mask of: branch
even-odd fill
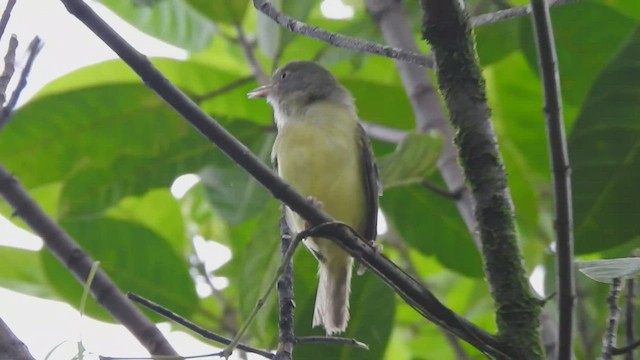
[[[0,112],[0,130],[7,123],[14,111],[20,96],[27,84],[27,80],[36,57],[41,49],[42,45],[41,39],[37,35],[31,42],[27,51],[29,53],[27,61],[23,69],[18,83],[10,99]]]
[[[480,249],[480,243],[477,234],[477,223],[473,214],[474,203],[469,191],[466,187],[463,172],[457,161],[458,155],[453,142],[454,130],[448,121],[436,90],[425,69],[413,64],[399,61],[394,61],[416,118],[416,128],[420,131],[427,131],[435,128],[443,137],[442,153],[438,162],[438,168],[449,190],[453,193],[459,193],[456,203],[459,211],[476,246]],[[392,46],[417,52],[419,51],[410,26],[411,22],[408,18],[400,1],[392,0],[366,0],[367,11],[378,25],[387,43]]]
[[[531,14],[533,8],[529,5],[520,6],[498,11],[492,13],[484,14],[472,17],[471,20],[472,25],[476,27],[494,23],[519,17]],[[554,7],[562,5],[576,1],[577,0],[550,0],[548,6],[549,7]]]
[[[408,131],[401,130],[394,128],[378,124],[368,122],[360,120],[360,122],[368,136],[371,138],[393,144],[398,144],[406,135]]]
[[[540,71],[542,76],[545,103],[544,108],[553,179],[554,192],[556,247],[557,286],[559,322],[558,355],[560,359],[568,359],[572,358],[573,332],[573,320],[575,297],[573,235],[573,224],[572,203],[570,169],[562,110],[562,104],[556,51],[549,11],[544,0],[531,0],[531,5],[533,12],[533,20],[536,36]]]
[[[152,65],[148,59],[130,46],[86,5],[80,0],[61,0],[68,10],[92,30],[134,70],[146,84],[205,136],[214,143],[226,154],[270,191],[275,198],[281,201],[304,218],[313,226],[334,221],[324,211],[313,206],[267,167],[241,143],[204,112],[183,93],[172,84]],[[452,332],[485,353],[504,358],[502,342],[495,337],[458,315],[441,303],[434,295],[390,261],[357,235],[344,229],[339,229],[332,239],[352,256],[376,273],[384,282],[398,293],[405,301],[423,316]]]
[[[0,19],[0,39],[1,39],[3,35],[11,15],[12,10],[16,3],[16,0],[8,0],[7,4]]]
[[[279,334],[279,346],[274,360],[291,360],[295,343],[296,341],[294,331],[294,310],[295,306],[293,284],[293,268],[292,257],[286,260],[287,252],[292,242],[290,231],[283,215],[280,221],[281,245],[281,251],[282,261],[288,261],[284,266],[284,270],[278,281],[277,286],[279,298],[279,320],[278,324]]]
[[[143,306],[176,323],[183,326],[192,331],[205,338],[228,346],[232,341],[232,340],[214,333],[205,329],[175,313],[147,299],[132,293],[127,293],[128,298]],[[244,351],[257,354],[269,359],[273,358],[274,354],[260,349],[254,348],[240,343],[237,344],[237,348]]]
[[[49,251],[64,265],[69,269],[80,283],[84,284],[93,265],[94,261],[71,237],[50,218],[28,194],[15,177],[11,174],[0,164],[0,194],[33,231],[42,238]],[[98,269],[90,289],[92,294],[98,303],[104,307],[113,317],[128,329],[151,354],[160,355],[178,355],[154,324],[147,319],[122,293],[102,269]]]
[[[236,23],[234,26],[236,30],[238,37],[239,44],[242,48],[248,63],[252,71],[254,78],[258,83],[262,84],[266,84],[269,78],[264,72],[257,59],[255,55],[254,49],[247,39],[241,24]]]
[[[449,110],[451,121],[456,131],[455,142],[459,148],[460,160],[471,188],[476,205],[475,211],[481,242],[486,275],[495,304],[498,334],[508,347],[508,355],[515,359],[544,359],[540,334],[540,301],[533,296],[522,263],[522,255],[517,241],[511,197],[507,185],[506,174],[499,150],[495,133],[490,120],[483,79],[475,50],[475,45],[468,17],[457,0],[421,0],[423,15],[423,36],[430,44],[436,60],[436,73],[440,89]]]
[[[626,354],[628,358],[629,354],[633,355],[633,352],[635,349],[640,347],[640,339],[622,348],[613,348],[611,352],[612,355],[619,355]]]
[[[382,45],[372,42],[331,32],[315,26],[311,26],[295,19],[277,10],[266,0],[253,0],[254,7],[261,12],[273,20],[278,24],[291,32],[300,34],[332,45],[338,47],[372,54],[400,60],[426,67],[433,67],[433,60],[431,57],[419,54],[414,52]]]
[[[23,342],[19,340],[2,319],[0,319],[0,359],[25,360],[35,360]]]
[[[0,108],[5,103],[6,97],[6,92],[11,79],[14,73],[15,69],[15,53],[18,45],[18,41],[16,36],[13,33],[9,41],[9,45],[4,60],[5,65],[2,73],[0,76]]]
[[[621,289],[622,281],[618,278],[614,278],[612,281],[609,295],[607,298],[607,302],[609,311],[609,315],[603,341],[603,347],[601,359],[606,360],[611,360],[613,357],[613,351],[615,347],[617,335],[618,323],[620,312],[618,301]]]
[[[635,346],[640,346],[640,341],[635,340],[636,315],[635,290],[635,284],[636,280],[634,278],[626,279],[625,316],[625,338],[627,345],[626,347],[633,346],[635,341]],[[634,351],[628,351],[625,356],[625,360],[635,360]]]

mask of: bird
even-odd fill
[[[274,72],[268,83],[248,93],[248,98],[265,98],[273,110],[277,133],[272,152],[272,159],[276,172],[297,191],[336,220],[352,227],[365,241],[374,242],[377,235],[378,198],[381,191],[378,173],[370,143],[359,121],[354,99],[348,90],[327,70],[319,64],[309,61],[294,61],[283,66]],[[311,237],[304,240],[305,245],[319,262],[317,289],[312,326],[322,326],[328,336],[346,331],[349,318],[349,301],[353,262],[353,258],[335,243],[325,238]],[[285,206],[284,219],[294,235],[308,228],[308,223],[300,216]]]

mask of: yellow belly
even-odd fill
[[[365,198],[362,174],[361,153],[358,140],[356,120],[348,113],[330,111],[325,112],[318,109],[307,118],[301,121],[288,121],[279,131],[274,147],[274,155],[277,159],[279,175],[304,196],[312,196],[322,204],[323,210],[337,220],[348,224],[359,232],[363,231],[365,212]],[[326,256],[336,252],[337,247],[326,240],[317,241],[312,239],[308,246]],[[304,229],[305,223],[303,219],[290,212],[287,217],[292,231],[296,233]],[[340,252],[341,257],[347,255]]]

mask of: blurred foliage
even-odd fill
[[[109,61],[75,71],[47,85],[17,112],[0,135],[0,162],[14,172],[40,204],[97,260],[123,290],[139,293],[209,327],[213,331],[227,335],[245,319],[279,262],[278,221],[281,209],[268,193],[170,109],[120,61]],[[573,178],[577,252],[587,260],[626,256],[637,246],[640,233],[640,86],[640,6],[638,1],[592,0],[553,8]],[[246,100],[246,92],[258,84],[249,82],[213,97],[208,94],[251,73],[236,32],[241,26],[266,73],[292,59],[314,59],[331,69],[353,94],[363,120],[407,131],[415,127],[413,112],[392,60],[335,48],[286,31],[254,11],[249,0],[218,1],[190,0],[137,1],[106,0],[101,2],[139,30],[191,52],[188,60],[152,59],[156,67],[267,163],[274,134],[270,110],[266,103]],[[414,135],[413,140],[394,151],[395,145],[372,142],[383,174],[392,185],[380,200],[390,231],[380,237],[388,240],[384,253],[426,283],[448,306],[489,331],[495,331],[492,302],[482,273],[482,260],[454,203],[416,184],[425,178],[444,187],[434,167],[441,141],[440,137]],[[546,269],[547,295],[553,291],[553,202],[540,81],[530,18],[518,18],[477,28],[478,53],[486,75],[488,96],[516,210],[516,219],[527,270]],[[295,349],[298,359],[454,359],[456,355],[447,336],[401,301],[370,272],[354,279],[351,301],[352,317],[347,335],[370,344],[369,352],[337,345],[301,344]],[[78,307],[82,287],[48,252],[3,248],[0,252],[0,286],[44,298],[62,300]],[[578,359],[592,359],[598,352],[606,311],[606,287],[580,276],[576,353]],[[334,20],[323,17],[319,0],[273,1],[290,15],[327,29],[370,40],[383,41],[361,0],[348,1],[356,10],[353,19]],[[295,256],[296,332],[300,335],[321,334],[310,326],[316,285],[316,263],[309,253],[300,250]],[[277,347],[277,302],[271,298],[249,331],[248,344],[271,349]],[[195,235],[229,247],[233,259],[218,268],[197,266],[193,241]],[[230,284],[213,295],[197,297],[195,283],[202,283],[204,275],[226,277]],[[201,181],[178,200],[167,191],[176,178],[187,173],[199,174]],[[429,48],[420,38],[418,7],[412,2],[407,4],[416,40],[423,52]],[[469,1],[472,14],[497,10],[495,1]],[[87,315],[109,321],[109,316],[92,301],[86,308]],[[470,359],[484,359],[483,355],[462,343]],[[0,213],[8,217],[12,210],[0,202]],[[555,308],[552,301],[546,309],[553,319]]]

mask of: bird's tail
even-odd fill
[[[349,318],[349,298],[353,259],[349,256],[331,259],[319,265],[319,284],[317,292],[313,321],[313,327],[321,325],[325,328],[327,335],[343,332],[345,331]]]

